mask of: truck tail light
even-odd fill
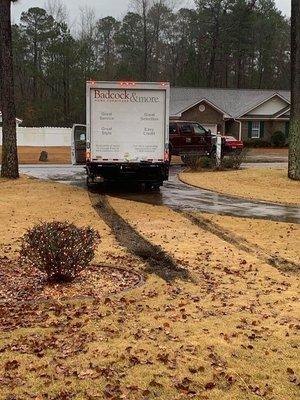
[[[91,159],[91,154],[90,150],[87,150],[86,153],[86,160],[88,163]]]
[[[123,82],[119,82],[121,86],[135,86],[136,83],[131,81],[125,81],[127,82],[121,81]]]

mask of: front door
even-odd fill
[[[86,162],[86,126],[84,125],[74,125],[73,127],[72,156],[72,160],[74,164],[85,164]]]

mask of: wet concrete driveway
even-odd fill
[[[144,193],[126,188],[110,188],[109,195],[117,197],[152,204],[165,205],[175,210],[182,211],[197,211],[242,217],[247,217],[259,219],[267,219],[276,221],[300,223],[300,207],[275,204],[241,199],[215,193],[211,191],[191,187],[179,181],[178,176],[181,168],[174,165],[171,169],[170,181],[166,182],[159,192],[148,192]],[[85,171],[83,167],[79,166],[59,165],[61,166],[44,166],[36,165],[34,166],[21,166],[21,172],[34,177],[61,182],[83,187],[85,186]]]

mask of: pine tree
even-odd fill
[[[292,16],[291,21],[292,25],[291,42],[291,49],[292,53],[291,62],[291,73],[292,95],[292,100],[290,132],[289,159],[289,178],[295,180],[300,180],[300,4],[299,0],[292,0]]]
[[[2,151],[2,159],[1,176],[10,179],[14,179],[19,178],[17,146],[16,123],[16,114],[14,94],[14,84],[13,61],[12,39],[11,18],[11,0],[0,0],[0,41],[1,45],[0,60],[1,69],[0,72],[1,96],[1,106],[3,126]]]

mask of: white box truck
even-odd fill
[[[88,81],[86,95],[87,111],[86,154],[87,182],[88,186],[105,181],[122,181],[129,180],[156,188],[162,185],[164,180],[168,180],[169,168],[169,109],[170,87],[169,83],[105,82]]]

